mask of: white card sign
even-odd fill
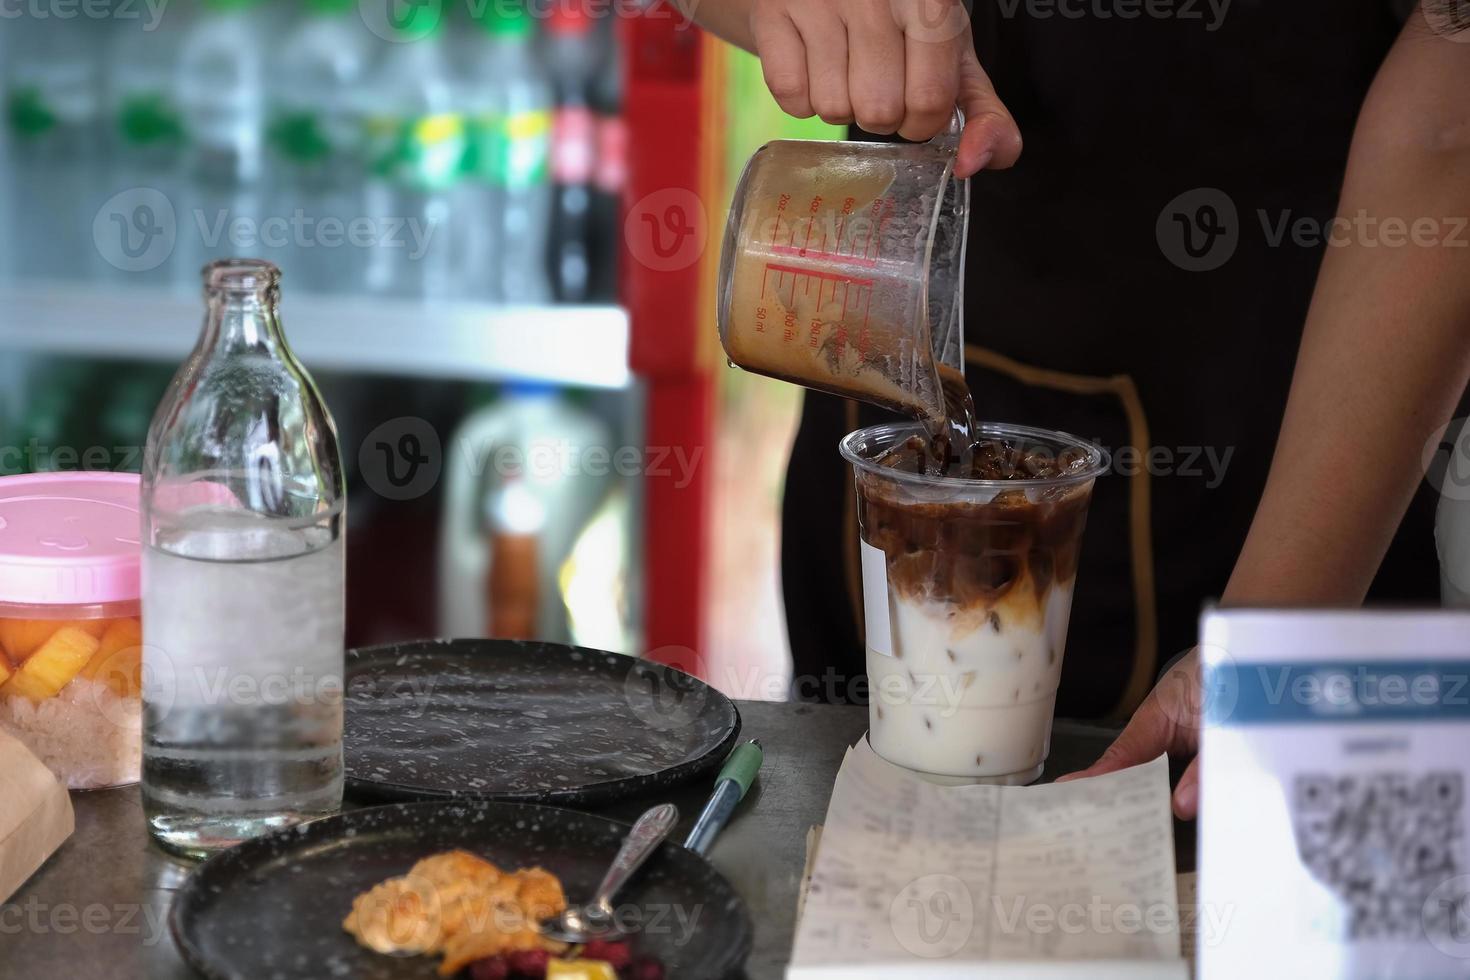
[[[1445,611],[1326,611],[1206,610],[1201,624],[1205,726],[1202,736],[1198,901],[1220,927],[1199,936],[1198,961],[1202,979],[1470,977],[1470,824],[1465,799],[1470,770],[1470,613]]]

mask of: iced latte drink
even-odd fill
[[[928,454],[928,436],[918,424],[893,424],[858,430],[841,441],[841,453],[853,465],[856,484],[870,688],[870,744],[879,755],[904,767],[944,777],[1024,784],[1039,776],[1047,753],[1081,539],[1094,480],[1105,466],[1101,450],[1066,434],[1009,425],[979,425],[972,451],[937,471]]]

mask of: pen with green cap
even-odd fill
[[[734,748],[720,771],[712,794],[683,845],[693,852],[704,855],[716,836],[727,822],[748,790],[763,762],[763,750],[758,740],[753,739]]]

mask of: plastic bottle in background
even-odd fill
[[[355,0],[304,0],[302,16],[274,54],[269,75],[266,121],[272,182],[268,217],[282,219],[290,240],[281,253],[279,263],[296,289],[349,292],[362,286],[367,254],[347,237],[348,226],[363,210],[363,106],[361,85],[371,52],[368,33],[357,13]]]
[[[456,297],[486,302],[499,302],[501,283],[500,267],[503,251],[501,220],[504,188],[499,172],[504,160],[503,140],[505,111],[502,70],[497,60],[498,41],[486,21],[488,3],[470,8],[471,21],[457,35],[457,100],[464,114],[466,130],[466,151],[462,161],[462,177],[455,193],[455,210],[464,219],[458,223]]]
[[[594,172],[590,239],[591,255],[591,297],[594,301],[615,302],[618,296],[620,268],[623,255],[623,196],[627,180],[627,130],[622,114],[622,51],[615,34],[616,19],[608,18],[600,23],[600,39],[606,54],[592,87],[593,105],[597,120],[597,146]]]
[[[591,290],[593,176],[597,141],[597,123],[592,106],[592,82],[598,75],[603,53],[593,19],[583,2],[553,4],[546,22],[545,46],[557,96],[551,148],[551,174],[553,189],[552,222],[548,259],[554,295],[559,302],[578,303],[587,301]]]
[[[496,102],[501,108],[499,135],[486,138],[492,149],[485,174],[500,188],[499,234],[500,257],[494,269],[500,279],[496,293],[502,301],[514,304],[545,304],[553,296],[546,265],[551,210],[550,141],[554,93],[534,44],[535,23],[519,0],[496,0],[483,6],[480,23],[491,37],[484,54],[495,71]]]
[[[635,583],[629,572],[633,566],[630,494],[621,486],[614,486],[579,535],[558,576],[560,590],[568,615],[572,643],[578,646],[636,655],[639,648],[633,621],[636,607]]]
[[[1436,517],[1435,538],[1441,567],[1442,601],[1445,606],[1470,609],[1470,423],[1462,420],[1442,478],[1441,495]]]
[[[572,636],[557,577],[581,530],[594,514],[609,485],[612,434],[600,419],[574,406],[553,387],[528,383],[509,386],[502,398],[468,416],[452,436],[447,450],[445,514],[440,546],[440,633],[445,636],[484,636],[490,626],[514,628],[534,592],[535,627],[529,636],[564,643]],[[530,581],[524,572],[534,556],[535,575]],[[490,605],[496,595],[504,605],[498,611]]]
[[[288,347],[278,316],[278,271],[267,262],[227,259],[205,269],[207,314],[199,343],[175,376],[149,427],[142,477],[144,680],[142,799],[149,832],[166,850],[200,857],[271,830],[336,811],[342,802],[346,493],[334,424],[312,380]]]
[[[139,17],[117,19],[107,46],[104,92],[104,110],[111,161],[107,191],[112,195],[138,187],[159,191],[177,211],[182,204],[180,176],[184,138],[182,111],[176,92],[176,74],[187,8],[182,5],[165,9],[154,22],[141,4]],[[125,258],[133,249],[145,248],[156,224],[156,215],[123,213],[118,219],[123,223],[100,232],[115,236]],[[112,268],[110,276],[134,284],[164,284],[176,279],[174,251],[151,269]]]
[[[181,43],[175,90],[180,101],[185,135],[183,208],[176,205],[177,236],[175,268],[182,282],[193,283],[202,264],[242,252],[271,257],[274,251],[259,241],[263,176],[263,97],[266,18],[260,0],[204,0]]]
[[[40,18],[28,9],[19,16],[3,20],[8,40],[3,76],[11,169],[9,176],[14,229],[24,229],[24,247],[14,247],[13,274],[26,277],[55,278],[89,276],[100,271],[102,259],[92,237],[94,216],[102,201],[95,198],[102,142],[99,65],[106,22],[80,16],[64,19],[48,14]]]
[[[523,472],[513,471],[505,473],[485,505],[485,521],[488,555],[485,604],[486,621],[483,627],[487,636],[510,639],[538,639],[541,634],[542,566],[547,557],[542,554],[548,516],[543,499],[526,483]]]
[[[364,89],[367,106],[365,151],[367,156],[366,215],[372,220],[377,241],[368,254],[367,275],[370,290],[397,296],[434,300],[452,294],[458,220],[452,205],[465,154],[466,133],[443,43],[443,14],[439,4],[415,4],[394,29],[397,37],[383,45],[380,61]]]

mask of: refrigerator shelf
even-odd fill
[[[285,330],[295,352],[309,369],[468,381],[530,380],[593,388],[622,389],[630,383],[628,364],[629,324],[627,311],[615,306],[503,306],[475,303],[424,303],[370,296],[304,294],[284,292],[281,307]],[[204,312],[200,296],[171,290],[55,281],[0,284],[0,351],[160,361],[182,361],[194,344]]]

